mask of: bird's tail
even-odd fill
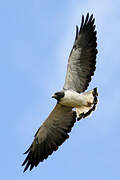
[[[83,93],[84,97],[85,95],[86,101],[86,105],[83,105],[77,108],[76,109],[77,116],[77,120],[79,120],[88,116],[94,111],[95,111],[96,107],[96,105],[98,102],[98,95],[97,88],[94,88],[93,90]]]

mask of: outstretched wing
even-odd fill
[[[63,89],[71,89],[78,92],[82,92],[86,90],[91,80],[91,76],[95,75],[94,74],[96,62],[96,57],[97,51],[96,46],[97,48],[97,42],[95,27],[94,22],[95,20],[91,14],[90,18],[88,13],[85,20],[84,21],[84,16],[82,16],[82,20],[80,28],[80,31],[76,25],[76,36],[74,44],[68,61],[67,72],[65,82]]]
[[[72,111],[72,108],[71,108],[57,104],[51,113],[46,120],[38,130],[36,134],[33,142],[29,149],[25,152],[25,154],[29,153],[28,154],[25,160],[21,166],[26,165],[24,171],[25,172],[28,168],[30,165],[30,169],[31,171],[33,167],[36,166],[50,155],[54,152],[52,151],[56,151],[61,144],[69,137],[68,133],[70,132],[76,120],[76,115],[75,111]]]

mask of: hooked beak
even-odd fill
[[[52,97],[53,98],[55,98],[57,96],[53,94]]]

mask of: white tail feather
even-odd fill
[[[91,115],[92,112],[95,111],[96,105],[98,101],[97,96],[98,96],[97,89],[98,88],[94,88],[93,90],[83,93],[83,95],[84,95],[86,99],[86,104],[88,105],[83,105],[77,108],[76,109],[77,116],[77,120],[81,120],[79,119],[84,118],[90,115]]]

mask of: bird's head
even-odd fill
[[[64,91],[59,91],[61,92],[57,92],[52,95],[52,98],[54,98],[59,102],[61,98],[63,98],[65,95]]]

